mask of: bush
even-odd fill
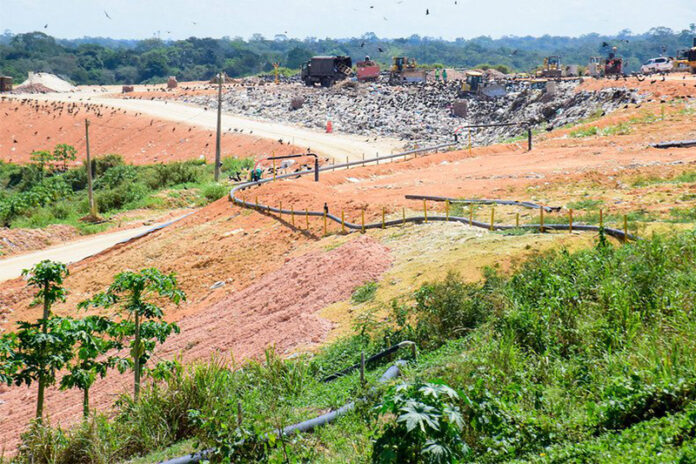
[[[224,197],[228,194],[228,188],[226,185],[214,183],[209,183],[211,184],[206,184],[201,188],[201,192],[203,196],[208,202],[212,202]]]
[[[134,183],[138,178],[138,173],[135,167],[130,165],[117,165],[104,172],[104,174],[97,178],[94,184],[94,189],[114,189],[125,183]]]
[[[177,162],[165,164],[158,164],[147,169],[145,181],[150,189],[155,190],[181,184],[192,183],[196,183],[200,181],[205,167],[191,161],[186,162]]]
[[[373,445],[372,462],[382,464],[414,464],[427,463],[440,464],[460,462],[469,453],[469,449],[462,439],[460,433],[464,424],[458,404],[459,396],[453,389],[441,384],[416,382],[411,384],[403,383],[390,388],[380,405],[376,409],[378,418],[387,420],[378,433]]]
[[[119,166],[126,164],[125,163],[121,155],[113,154],[108,154],[104,156],[96,158],[91,161],[93,168],[93,174],[98,177],[104,174],[112,168]]]
[[[146,186],[140,183],[125,183],[116,188],[99,192],[95,192],[95,198],[100,212],[106,212],[124,209],[128,205],[132,205],[146,197],[149,191]]]

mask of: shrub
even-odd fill
[[[144,198],[148,193],[147,187],[141,183],[125,183],[116,188],[99,192],[95,192],[95,197],[99,211],[104,212],[119,210]]]
[[[132,183],[136,181],[139,176],[135,167],[130,165],[118,165],[107,170],[104,174],[97,178],[94,184],[94,189],[113,189],[118,187],[125,183]]]
[[[209,183],[211,184],[206,184],[201,188],[201,192],[203,196],[208,202],[212,202],[220,199],[226,196],[228,192],[228,187],[222,184],[213,183]]]
[[[373,445],[372,462],[382,464],[404,464],[435,463],[440,464],[460,462],[469,453],[469,449],[462,439],[460,433],[463,427],[463,419],[458,405],[459,397],[454,390],[443,384],[414,382],[399,384],[389,389],[383,400],[376,410],[378,417],[387,421],[381,428]]]
[[[124,165],[125,163],[121,155],[113,154],[108,154],[104,156],[96,158],[91,161],[93,168],[93,174],[98,177],[104,174],[109,170],[114,167]]]

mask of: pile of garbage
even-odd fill
[[[63,92],[70,92],[76,90],[77,88],[69,82],[51,73],[37,72],[38,73],[30,72],[29,71],[27,79],[14,89],[13,93],[40,93]]]
[[[240,85],[226,88],[223,97],[223,110],[253,118],[293,124],[304,127],[322,129],[331,121],[334,131],[361,135],[367,138],[388,137],[404,140],[406,146],[427,143],[442,143],[452,141],[454,130],[463,125],[512,123],[529,125],[533,128],[565,125],[593,115],[610,112],[629,103],[639,103],[642,97],[634,91],[623,88],[607,89],[596,92],[575,92],[578,81],[548,82],[503,82],[497,85],[504,89],[503,96],[495,98],[472,94],[464,95],[458,82],[395,86],[379,83],[361,83],[346,81],[330,88],[310,88],[296,82],[277,85]],[[481,129],[471,133],[475,145],[486,145],[521,135],[527,127],[509,126]],[[181,96],[182,101],[212,108],[216,106],[216,96],[211,95]]]

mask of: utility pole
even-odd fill
[[[218,99],[217,122],[216,147],[215,162],[214,178],[215,182],[219,181],[221,158],[221,120],[222,98],[222,83],[223,75],[221,71],[218,75]]]
[[[90,153],[89,136],[89,123],[88,119],[85,119],[86,150],[86,167],[87,171],[88,191],[88,197],[90,212],[91,219],[95,220],[98,218],[96,205],[94,199],[93,191],[93,187],[92,170]]]

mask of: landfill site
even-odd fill
[[[468,282],[478,281],[488,266],[505,272],[524,259],[554,249],[576,250],[592,246],[600,226],[611,229],[614,243],[688,226],[672,219],[693,207],[696,185],[687,174],[696,171],[696,74],[681,71],[658,75],[505,75],[496,71],[446,69],[446,75],[430,70],[416,76],[397,69],[365,72],[334,80],[310,79],[308,70],[290,78],[267,76],[128,86],[75,86],[55,76],[39,72],[0,97],[0,161],[27,164],[33,151],[62,142],[75,146],[80,164],[85,153],[84,120],[89,117],[92,157],[116,152],[133,166],[194,159],[214,164],[217,127],[223,155],[254,159],[259,181],[246,184],[253,172],[222,180],[229,194],[205,207],[163,211],[145,220],[124,216],[94,236],[82,236],[73,226],[53,226],[52,232],[1,228],[0,329],[7,330],[18,321],[38,316],[41,309],[31,305],[33,293],[19,273],[29,263],[59,255],[69,264],[67,299],[54,305],[55,314],[70,315],[80,300],[106,288],[119,270],[156,267],[165,272],[175,272],[188,299],[180,305],[166,304],[166,319],[182,328],[154,350],[157,359],[206,360],[217,354],[238,360],[261,359],[270,345],[285,358],[311,352],[351,332],[361,315],[455,270]],[[0,441],[8,450],[16,446],[34,412],[35,384],[25,387],[0,385]],[[68,426],[81,420],[80,392],[49,387],[46,407],[52,423]],[[129,388],[130,375],[114,373],[95,383],[89,395],[93,409],[109,410],[117,393]],[[373,303],[358,304],[351,300],[354,290],[368,282],[378,282]],[[307,157],[283,164],[271,158],[288,155]],[[453,205],[464,199],[499,201],[467,203],[455,210]],[[530,233],[505,233],[523,226]]]

